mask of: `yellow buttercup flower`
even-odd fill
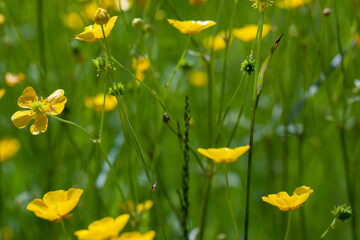
[[[6,89],[4,88],[0,88],[0,101],[5,94],[6,92]]]
[[[25,127],[33,118],[35,121],[30,128],[30,132],[34,135],[38,135],[38,134],[46,131],[48,124],[48,119],[47,115],[59,115],[63,110],[68,99],[64,95],[64,90],[60,89],[55,91],[47,98],[39,101],[35,91],[32,87],[27,87],[19,98],[18,100],[18,104],[20,107],[29,109],[31,110],[18,111],[13,114],[11,118],[12,121],[15,126],[20,129]]]
[[[197,151],[206,157],[211,158],[214,162],[218,163],[223,162],[228,163],[236,161],[236,160],[250,149],[250,148],[249,144],[245,146],[239,147],[234,149],[226,148],[210,148],[208,149],[198,148]]]
[[[207,85],[208,83],[208,76],[206,72],[200,71],[193,71],[191,72],[190,72],[188,80],[191,85],[195,87],[203,87]]]
[[[132,58],[132,68],[135,69],[136,73],[136,77],[140,80],[143,81],[145,77],[145,74],[149,67],[150,67],[150,63],[148,57],[146,56],[140,56],[136,58]],[[139,83],[138,81],[137,83]]]
[[[235,28],[232,30],[232,34],[237,38],[245,42],[249,42],[254,40],[256,36],[258,27],[257,25],[249,24],[251,25],[247,25],[242,28]],[[271,26],[267,24],[264,24],[263,26],[262,37],[264,37],[270,32],[271,28]]]
[[[102,93],[98,94],[94,97],[86,97],[84,102],[86,107],[94,109],[96,111],[101,112],[103,107],[104,94],[100,94]],[[107,93],[105,101],[105,106],[104,110],[106,111],[110,111],[114,109],[117,105],[118,104],[117,100],[115,96],[109,95]]]
[[[22,73],[6,73],[5,76],[5,80],[7,85],[10,86],[14,86],[21,83],[22,82],[26,79],[26,75]]]
[[[142,214],[145,211],[147,211],[151,209],[153,205],[153,201],[151,200],[146,200],[146,201],[142,203],[138,203],[136,206],[136,211],[138,214]],[[131,213],[135,211],[135,209],[133,201],[129,200],[126,202],[127,206],[123,203],[120,204],[120,209],[125,212],[128,212],[129,209]]]
[[[5,16],[2,14],[0,14],[0,26],[4,25],[5,21]]]
[[[205,1],[207,0],[189,0],[189,3],[194,6],[199,6],[207,2]]]
[[[143,234],[142,234],[139,232],[127,232],[120,235],[121,236],[116,239],[118,240],[153,240],[155,237],[156,233],[153,231],[148,231],[147,233]]]
[[[60,222],[64,216],[65,218],[70,217],[69,212],[73,210],[77,204],[83,192],[82,189],[71,188],[66,191],[63,190],[51,191],[45,194],[42,199],[36,199],[32,201],[27,205],[27,209],[34,212],[36,216],[50,221],[56,221]]]
[[[177,29],[182,33],[187,34],[195,34],[199,33],[203,30],[210,27],[215,25],[216,23],[213,21],[191,21],[193,20],[187,21],[180,21],[172,19],[167,19],[169,23]]]
[[[99,220],[93,222],[89,225],[87,230],[80,230],[75,232],[75,234],[78,238],[80,240],[102,240],[111,239],[117,237],[122,229],[124,228],[128,221],[130,217],[130,215],[128,214],[124,214],[119,216],[115,219],[111,217],[106,217]]]
[[[85,27],[85,31],[77,35],[74,36],[77,36],[73,39],[87,42],[101,41],[99,40],[103,38],[102,28],[101,30],[101,25],[95,23],[94,25],[91,25],[87,27]],[[110,35],[110,33],[113,28],[118,17],[116,16],[115,16],[111,18],[110,19],[106,25],[105,24],[104,30],[106,38]]]
[[[78,30],[78,29],[82,28],[83,24],[83,20],[80,15],[74,12],[71,12],[64,15],[63,15],[62,19],[65,26],[69,28],[74,30]]]
[[[313,191],[314,190],[309,187],[305,186],[301,186],[301,187],[296,188],[292,196],[290,196],[285,192],[280,192],[276,194],[271,194],[266,197],[262,197],[262,200],[268,203],[277,207],[282,211],[294,210],[302,206],[302,205],[308,198],[313,192]]]
[[[281,1],[277,1],[277,6],[281,8],[287,9],[298,8],[303,6],[311,2],[311,0],[279,0]]]
[[[5,138],[0,140],[0,162],[3,162],[8,159],[15,155],[19,150],[21,145],[20,146],[20,142],[15,138]]]
[[[260,12],[264,12],[266,8],[270,7],[270,5],[271,7],[274,1],[268,0],[251,0],[249,1],[253,2],[252,6],[255,10],[256,9],[258,8]]]
[[[204,47],[208,49],[211,48],[213,48],[213,51],[217,51],[222,50],[226,47],[226,43],[224,39],[225,32],[222,32],[220,33],[214,37],[210,36],[210,37],[204,39],[203,42]]]

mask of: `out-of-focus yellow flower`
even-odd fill
[[[5,21],[5,16],[2,14],[0,14],[0,26],[4,25]]]
[[[5,94],[6,92],[6,89],[4,88],[0,88],[0,101]]]
[[[200,71],[193,71],[191,72],[190,72],[188,80],[191,85],[195,87],[203,87],[207,85],[208,83],[208,76],[206,72]]]
[[[190,4],[194,6],[199,6],[207,2],[205,1],[207,0],[189,0]]]
[[[287,9],[298,8],[303,6],[311,2],[311,0],[279,0],[281,1],[277,1],[277,6],[281,8]]]
[[[271,7],[274,1],[268,0],[251,0],[249,1],[253,2],[252,6],[255,10],[256,9],[258,8],[260,12],[264,12],[266,8],[270,7],[270,5]]]
[[[80,15],[74,12],[71,12],[64,15],[63,15],[62,19],[65,26],[71,29],[76,30],[80,29],[84,24],[83,25],[83,20]]]
[[[290,196],[285,192],[283,191],[276,194],[271,194],[266,197],[262,197],[262,200],[268,203],[277,207],[282,211],[294,210],[302,206],[302,205],[308,198],[313,192],[313,191],[314,190],[309,187],[305,186],[301,186],[301,187],[296,188],[292,196]]]
[[[121,10],[123,11],[127,11],[132,7],[133,3],[133,1],[131,0],[102,0],[101,3],[101,7],[109,9],[113,8],[119,11],[121,5]]]
[[[358,48],[360,48],[360,35],[359,34],[355,34],[354,36],[354,40]],[[1,100],[1,96],[0,98]]]
[[[64,216],[66,218],[70,217],[69,212],[73,210],[77,204],[83,192],[82,189],[71,188],[66,191],[63,190],[51,191],[45,194],[42,199],[35,199],[27,205],[27,209],[34,212],[36,216],[50,221],[56,221],[60,222]]]
[[[85,31],[77,35],[74,36],[77,36],[73,39],[87,42],[91,42],[98,41],[103,38],[103,34],[102,32],[101,25],[96,24],[85,27]],[[110,18],[109,22],[105,25],[104,30],[106,38],[110,35],[110,33],[113,28],[116,21],[118,17],[117,16],[113,16],[115,17]]]
[[[151,209],[153,205],[153,201],[151,200],[146,200],[145,202],[137,204],[136,206],[136,210],[138,214],[142,214],[143,212]],[[126,202],[127,206],[123,203],[120,205],[120,209],[125,212],[129,212],[127,211],[130,210],[130,212],[134,212],[135,210],[133,201],[129,200]],[[126,208],[128,207],[129,209]]]
[[[29,109],[31,110],[18,111],[13,114],[11,118],[14,125],[18,128],[24,128],[33,118],[35,121],[30,128],[30,132],[34,135],[38,135],[38,134],[46,131],[48,124],[48,119],[47,115],[59,115],[63,110],[68,99],[64,95],[64,90],[60,89],[53,92],[50,96],[43,100],[43,98],[39,101],[35,91],[32,87],[27,87],[19,98],[18,100],[18,104],[20,107]]]
[[[232,31],[233,35],[237,38],[243,41],[248,42],[249,42],[255,39],[257,32],[258,25],[257,27],[257,25],[249,24],[251,25],[247,25],[242,28],[234,28]],[[262,37],[264,37],[270,32],[271,28],[271,26],[267,24],[264,24],[263,26]]]
[[[86,4],[83,9],[84,14],[88,20],[92,20],[94,15],[94,13],[97,9],[99,7],[97,3],[94,1],[91,2]],[[106,8],[105,6],[104,8]]]
[[[220,33],[214,37],[211,36],[204,39],[203,42],[205,48],[210,49],[212,46],[213,50],[214,51],[218,51],[223,49],[226,47],[226,43],[224,39],[226,33],[222,32]],[[231,38],[230,42],[232,40]]]
[[[143,81],[145,77],[145,74],[147,70],[150,66],[150,64],[149,60],[147,56],[140,56],[136,58],[132,58],[132,66],[136,71],[136,76],[139,80]]]
[[[236,161],[236,160],[250,149],[250,148],[251,147],[248,145],[240,147],[234,149],[226,148],[211,148],[207,149],[199,148],[196,150],[203,155],[211,159],[215,162],[218,163],[223,162],[228,163]]]
[[[103,107],[104,94],[100,94],[102,93],[98,94],[94,97],[86,97],[84,102],[86,107],[94,109],[96,111],[101,112]],[[115,96],[109,95],[107,93],[105,101],[105,106],[104,110],[106,111],[110,111],[114,109],[117,105],[118,104],[117,100]]]
[[[2,240],[12,240],[14,237],[14,231],[10,228],[11,227],[5,226],[1,228],[0,231],[1,234],[0,235]]]
[[[177,29],[182,33],[187,34],[196,34],[200,32],[205,29],[215,25],[216,23],[213,21],[192,21],[194,20],[186,21],[180,21],[172,19],[167,19],[169,23]]]
[[[0,162],[3,162],[8,159],[15,155],[19,150],[21,145],[20,146],[20,142],[17,139],[13,138],[5,138],[0,140]]]
[[[10,86],[14,86],[21,83],[22,82],[26,79],[26,75],[23,73],[6,73],[5,76],[5,80],[7,85]]]
[[[106,217],[99,220],[93,222],[89,225],[87,230],[80,230],[75,232],[75,234],[78,238],[80,240],[101,240],[112,239],[118,237],[120,231],[124,228],[128,221],[130,217],[130,215],[128,214],[124,214],[119,216],[115,219],[111,217]]]
[[[143,234],[142,234],[139,232],[127,232],[120,235],[121,236],[116,239],[118,240],[153,240],[155,237],[156,233],[153,231],[148,231],[147,233]]]

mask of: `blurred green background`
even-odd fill
[[[262,201],[261,196],[284,191],[291,194],[296,187],[303,185],[310,186],[315,191],[300,209],[294,210],[289,239],[318,239],[332,221],[331,209],[335,205],[350,204],[347,193],[345,173],[350,176],[355,203],[358,203],[359,183],[360,130],[359,107],[360,51],[353,38],[360,28],[354,14],[360,14],[358,1],[313,0],[305,6],[293,9],[282,9],[274,5],[265,11],[265,23],[271,25],[271,31],[263,38],[259,63],[264,60],[268,51],[280,35],[284,35],[265,75],[263,89],[256,115],[250,214],[249,239],[283,239],[286,226],[286,213]],[[7,0],[0,3],[5,22],[0,26],[0,87],[7,91],[0,101],[0,138],[13,137],[20,141],[21,147],[16,155],[1,163],[0,209],[1,213],[0,228],[9,227],[13,233],[13,239],[65,239],[59,224],[40,219],[25,208],[33,198],[41,198],[47,191],[80,187],[84,192],[77,207],[72,212],[73,216],[64,222],[70,233],[87,227],[89,223],[106,216],[115,217],[123,213],[120,207],[121,201],[112,177],[107,178],[106,164],[98,147],[90,141],[88,136],[74,127],[50,119],[47,132],[32,137],[28,127],[20,130],[13,125],[10,118],[18,110],[17,99],[27,86],[33,86],[39,96],[47,97],[57,89],[64,89],[68,102],[60,117],[77,123],[98,136],[101,114],[84,105],[85,97],[102,93],[104,88],[104,76],[98,77],[92,59],[104,54],[99,42],[89,43],[71,40],[87,26],[94,23],[84,12],[88,1],[32,0]],[[236,147],[248,144],[252,101],[252,82],[246,82],[241,89],[224,122],[219,143],[215,144],[223,72],[226,71],[224,105],[227,106],[242,75],[240,68],[242,62],[250,53],[253,44],[234,38],[229,46],[227,67],[224,71],[224,50],[213,52],[203,47],[203,39],[228,29],[234,2],[230,0],[209,0],[198,8],[183,0],[135,0],[131,8],[122,13],[114,8],[108,8],[110,15],[119,17],[108,39],[113,57],[134,73],[132,58],[147,53],[153,70],[147,70],[144,82],[160,94],[184,50],[187,38],[167,22],[166,18],[193,20],[214,20],[217,25],[193,36],[183,66],[176,74],[165,101],[171,118],[169,123],[176,129],[177,121],[183,132],[184,96],[188,94],[192,120],[189,135],[193,148],[226,147],[240,108],[245,107],[230,147]],[[139,141],[157,193],[168,239],[181,239],[182,231],[175,211],[181,211],[177,191],[181,189],[183,156],[178,139],[162,121],[164,111],[156,100],[142,85],[138,85],[127,72],[117,68],[115,74],[125,87],[124,101],[129,118]],[[146,177],[130,138],[124,129],[118,109],[105,113],[105,119],[103,144],[116,168],[116,174],[128,200],[142,202],[152,198]],[[207,212],[204,239],[236,239],[226,196],[224,175],[220,166],[212,181]],[[247,154],[227,166],[235,214],[240,232],[243,237],[247,159]],[[191,231],[199,227],[201,203],[206,180],[193,155],[191,154],[189,192],[189,225]],[[196,70],[207,72],[210,68],[204,59],[209,59],[213,77],[213,131],[209,132],[208,85],[200,88],[191,85],[188,80],[190,72]],[[234,28],[257,23],[259,15],[250,1],[240,1],[235,9]],[[156,230],[158,239],[163,239],[154,206],[144,217],[139,227],[128,224],[124,231]],[[328,235],[326,239],[351,239],[351,221],[338,224]],[[27,77],[24,82],[10,87],[5,82],[6,72],[25,73]],[[131,20],[139,16],[153,29],[149,33],[132,28]],[[344,168],[340,131],[344,132],[349,168]],[[70,12],[79,13],[83,22],[71,27],[67,22]],[[205,166],[211,165],[209,161],[199,155]],[[331,12],[327,17],[323,13],[324,8],[330,8]],[[337,126],[336,118],[340,119],[341,127]]]

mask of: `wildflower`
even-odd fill
[[[64,90],[60,89],[55,91],[47,98],[43,100],[43,98],[39,101],[35,91],[32,87],[27,87],[19,98],[18,101],[18,105],[23,108],[27,108],[31,110],[18,111],[13,114],[11,118],[12,121],[15,126],[20,129],[25,127],[32,119],[35,119],[35,123],[30,127],[30,131],[33,135],[37,135],[47,130],[48,123],[48,119],[47,115],[59,115],[63,110],[68,99],[64,95]]]
[[[277,1],[277,6],[281,8],[286,9],[298,8],[303,6],[311,2],[311,0],[279,0],[281,1]]]
[[[119,95],[117,96],[119,96],[124,94],[125,90],[125,88],[123,84],[119,82],[118,82],[108,89],[108,93],[113,96]]]
[[[99,40],[103,38],[102,28],[101,30],[101,25],[95,23],[94,25],[91,25],[87,27],[85,27],[85,31],[77,35],[74,36],[77,36],[73,39],[87,42],[101,41]],[[113,28],[118,17],[117,16],[113,16],[115,17],[110,18],[108,22],[104,27],[104,30],[106,38],[110,35],[110,33]]]
[[[130,200],[126,202],[126,206],[123,202],[120,206],[121,210],[125,212],[129,212],[127,211],[130,210],[130,212],[135,212],[136,209],[137,214],[142,214],[143,212],[151,209],[153,205],[153,201],[151,200],[146,200],[146,201],[142,203],[138,203],[136,206],[136,208],[135,210],[134,204],[135,203]]]
[[[199,6],[207,2],[205,1],[207,0],[189,0],[190,4],[194,6]]]
[[[5,94],[6,92],[6,89],[4,88],[0,88],[0,101]]]
[[[129,0],[102,0],[101,3],[101,7],[109,9],[112,8],[116,9],[116,10],[120,11],[120,5],[122,11],[127,11],[132,7],[133,1]]]
[[[195,87],[203,87],[207,85],[208,83],[208,76],[206,72],[200,71],[193,71],[191,72],[190,72],[188,80],[191,85]]]
[[[118,240],[153,240],[155,237],[156,233],[153,231],[148,231],[147,233],[143,234],[142,234],[139,232],[127,232],[120,235],[121,236],[116,239]]]
[[[103,107],[104,95],[104,94],[99,93],[101,94],[98,94],[94,97],[86,97],[84,101],[86,107],[94,109],[96,111],[101,112]],[[117,100],[115,96],[109,95],[107,93],[105,100],[105,106],[104,111],[110,111],[114,109],[117,105]]]
[[[78,238],[80,240],[101,240],[113,238],[118,237],[118,236],[120,232],[125,226],[129,220],[130,216],[129,214],[124,214],[119,216],[115,219],[111,217],[106,217],[99,220],[93,222],[89,225],[87,230],[79,230],[75,232],[75,234]]]
[[[107,24],[110,18],[110,16],[107,12],[106,9],[100,8],[99,8],[95,11],[94,18],[94,22],[99,25],[103,25]]]
[[[301,187],[296,188],[292,196],[290,196],[285,192],[280,192],[276,194],[271,194],[266,197],[262,197],[262,200],[268,203],[277,207],[282,211],[294,210],[302,206],[302,205],[308,198],[313,192],[313,190],[309,187],[305,186],[301,186]]]
[[[354,40],[357,47],[360,48],[360,35],[358,34],[354,34]]]
[[[211,159],[215,162],[218,163],[223,162],[228,163],[236,161],[237,159],[249,150],[250,146],[246,144],[246,146],[239,147],[234,149],[226,148],[211,148],[207,149],[199,148],[196,150],[203,155]]]
[[[21,145],[20,146],[20,142],[15,138],[5,138],[0,140],[0,163],[3,162],[8,159],[15,155],[19,150]]]
[[[242,28],[235,28],[232,30],[232,34],[237,38],[245,42],[249,42],[255,39],[256,37],[258,26],[253,24],[249,24],[251,25],[247,25]],[[270,32],[271,28],[271,26],[267,24],[264,24],[263,26],[262,37],[264,37]]]
[[[56,221],[60,222],[64,216],[66,218],[70,217],[69,212],[73,210],[77,204],[83,192],[82,189],[71,188],[66,191],[62,190],[52,191],[49,192],[44,195],[43,199],[35,199],[27,205],[27,209],[34,212],[36,216],[50,221]]]
[[[19,84],[25,80],[26,79],[26,75],[22,73],[9,73],[9,72],[5,74],[5,80],[7,85],[10,86],[14,86]]]
[[[136,77],[140,80],[143,81],[145,77],[145,74],[147,70],[150,66],[150,64],[149,60],[147,56],[140,56],[136,58],[132,58],[132,66],[134,70],[135,68],[136,73]]]
[[[80,29],[83,25],[83,20],[80,15],[74,12],[71,12],[64,15],[63,15],[62,19],[65,26],[71,29],[76,30]]]
[[[348,205],[344,204],[340,206],[334,206],[334,209],[331,211],[334,217],[334,218],[339,220],[344,221],[348,219],[352,216],[352,210],[351,206],[346,206]]]
[[[5,20],[5,16],[2,14],[0,14],[0,28],[3,24],[4,26]]]
[[[258,8],[260,12],[264,12],[266,8],[270,7],[270,5],[271,7],[274,1],[268,0],[251,0],[249,1],[253,2],[252,6],[255,10],[256,9]]]
[[[192,21],[194,20],[186,21],[180,21],[172,19],[167,19],[170,24],[172,25],[182,33],[187,34],[195,34],[199,33],[203,30],[210,27],[215,25],[216,23],[213,21]]]
[[[212,51],[218,51],[223,49],[226,47],[226,43],[224,39],[226,33],[222,32],[220,33],[214,37],[210,36],[210,37],[204,39],[203,42],[204,47],[208,49],[211,48],[214,50]]]

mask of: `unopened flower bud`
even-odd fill
[[[143,27],[144,23],[142,19],[140,18],[134,18],[132,22],[132,26],[137,29],[141,29]]]
[[[124,94],[125,90],[125,88],[123,84],[119,82],[120,83],[115,84],[113,87],[109,88],[108,93],[114,96],[118,95],[119,96]]]
[[[255,59],[251,56],[248,57],[242,62],[241,67],[241,71],[243,71],[249,74],[250,75],[255,69]]]
[[[325,16],[329,16],[331,12],[331,9],[329,8],[325,8],[324,10],[323,8],[322,14]]]
[[[94,22],[97,24],[102,25],[107,24],[110,18],[110,16],[105,9],[101,8],[98,8],[95,13],[94,18]]]
[[[352,210],[351,206],[346,206],[346,204],[344,204],[340,206],[334,206],[334,209],[331,211],[334,217],[335,218],[339,220],[344,221],[348,219],[352,216]]]
[[[166,112],[163,114],[163,118],[162,119],[164,123],[168,123],[170,119],[170,118]]]
[[[144,26],[144,30],[146,33],[150,33],[154,30],[153,29],[152,25],[148,24],[145,24]]]

